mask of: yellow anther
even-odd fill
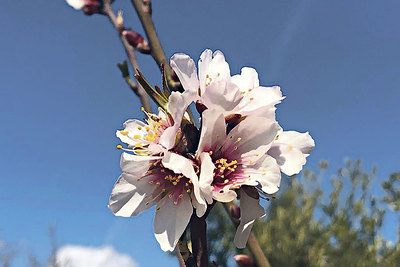
[[[220,73],[217,73],[217,77],[221,76],[220,75]]]
[[[160,207],[157,207],[156,210],[159,211],[160,209]]]
[[[243,91],[242,90],[241,94],[245,94],[247,92]]]
[[[148,170],[147,173],[150,174],[154,171],[151,170]]]
[[[229,181],[230,180],[226,179],[225,178],[224,183],[228,183]]]
[[[142,144],[138,143],[136,143],[135,146],[137,148],[142,148],[143,147]]]
[[[177,185],[177,182],[175,181],[174,180],[173,185]]]
[[[181,200],[183,198],[183,194],[181,194],[178,196]]]
[[[217,140],[219,137],[219,135],[216,135]]]
[[[160,185],[160,182],[156,182],[156,185]]]
[[[127,136],[129,133],[128,131],[120,131],[120,134]]]
[[[115,147],[120,150],[123,148],[122,145],[120,145],[120,144]]]
[[[139,129],[137,130],[142,130],[142,127],[140,126],[136,127]]]
[[[229,139],[232,139],[233,137],[234,136],[230,136]]]
[[[149,126],[145,126],[146,131],[149,132],[150,131],[150,127]]]
[[[254,100],[254,98],[250,98],[250,101]]]
[[[140,139],[141,137],[141,135],[134,135],[134,139]]]
[[[236,150],[239,148],[236,146],[235,145],[233,149]]]
[[[174,201],[174,205],[177,205],[178,203],[178,201]]]
[[[141,111],[145,112],[143,111],[145,111],[144,107],[141,107]]]
[[[210,156],[213,154],[213,151],[210,151],[208,152]]]
[[[251,92],[252,91],[251,87],[249,90],[248,88],[248,92]]]
[[[237,140],[238,142],[242,140],[243,139],[239,137],[238,139],[237,137]]]
[[[278,140],[279,139],[279,135],[278,134],[275,138],[275,140]]]
[[[149,181],[149,184],[153,184],[155,182],[153,181]]]
[[[172,198],[173,194],[171,193],[167,196],[170,198]]]
[[[207,73],[206,78],[209,78],[209,74],[208,75]]]
[[[147,202],[146,201],[145,205],[149,205],[151,203]]]

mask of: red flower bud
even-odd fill
[[[140,34],[131,30],[123,30],[122,33],[123,36],[125,36],[129,44],[137,50],[142,53],[146,54],[150,54],[151,52],[151,50],[148,43],[147,42]]]
[[[253,261],[250,257],[244,254],[239,254],[234,256],[234,260],[236,261],[239,266],[240,267],[250,267],[254,266],[254,262]]]
[[[230,214],[232,218],[239,220],[240,218],[240,207],[236,205],[231,205],[230,208]]]
[[[97,1],[91,0],[87,0],[82,8],[82,11],[87,15],[92,15],[100,12],[100,3]]]

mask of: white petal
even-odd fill
[[[173,251],[179,239],[186,228],[190,220],[193,210],[192,205],[190,201],[189,195],[185,194],[178,205],[173,204],[173,199],[165,198],[165,202],[158,206],[160,209],[156,211],[154,222],[154,228],[155,236],[161,247],[162,251]]]
[[[257,181],[261,184],[263,191],[268,194],[272,194],[278,191],[280,186],[281,176],[280,168],[275,159],[268,155],[265,155],[253,166],[254,170],[248,170],[249,176],[250,174],[250,179]]]
[[[241,90],[246,92],[250,89],[252,89],[258,87],[259,85],[258,73],[257,72],[254,68],[245,67],[241,69],[241,74],[232,76],[231,80],[237,85],[238,85]]]
[[[199,87],[199,82],[196,69],[195,62],[188,55],[180,53],[176,53],[171,57],[170,64],[173,69],[177,75],[184,89],[188,91],[194,91],[197,95],[197,91]]]
[[[199,76],[201,92],[204,93],[205,88],[207,84],[211,84],[217,81],[230,81],[230,69],[228,64],[225,60],[224,54],[220,51],[215,51],[212,55],[212,50],[206,49],[201,55],[198,63],[199,69]]]
[[[212,59],[212,51],[208,49],[207,49],[203,51],[198,62],[199,71],[199,75],[200,87],[202,94],[204,91],[204,90],[206,82],[206,74],[207,74],[209,69],[209,65]]]
[[[182,118],[188,106],[182,93],[178,92],[172,92],[169,98],[168,111],[171,115],[174,121],[174,125],[166,129],[161,136],[159,141],[162,146],[169,150],[175,145],[175,141],[177,132],[181,125]]]
[[[117,216],[128,217],[137,215],[154,205],[153,201],[150,199],[145,199],[146,195],[151,195],[153,187],[146,182],[141,180],[137,181],[137,177],[133,177],[129,174],[123,173],[119,178],[115,184],[112,191],[109,202],[109,207],[112,212]],[[134,184],[132,184],[126,180],[134,181]]]
[[[123,142],[127,144],[131,147],[135,146],[135,144],[139,142],[142,143],[144,142],[142,138],[147,134],[145,127],[148,125],[143,122],[138,120],[133,119],[125,121],[123,125],[125,129],[122,131],[126,131],[129,133],[127,134],[122,134],[120,130],[116,132],[116,136]],[[138,138],[134,138],[140,136],[140,141]]]
[[[233,185],[227,185],[220,191],[213,191],[213,195],[214,199],[220,202],[230,202],[237,198],[237,193],[229,188]]]
[[[217,150],[220,148],[226,137],[226,129],[225,118],[221,111],[222,110],[218,110],[212,109],[214,110],[206,109],[202,114],[202,123],[200,139],[197,154],[198,155],[205,151],[207,152],[211,150]]]
[[[308,132],[302,133],[294,131],[284,131],[279,133],[279,136],[276,142],[278,143],[282,143],[290,145],[296,148],[305,154],[309,155],[315,146],[315,142],[314,141]]]
[[[270,149],[269,148],[268,154],[272,156],[280,166],[282,172],[289,176],[297,174],[301,171],[303,166],[306,162],[306,154],[304,154],[299,150],[290,145],[286,144],[278,143],[274,143]]]
[[[237,109],[241,115],[249,115],[254,113],[261,109],[268,110],[272,108],[277,104],[281,102],[282,99],[284,99],[281,92],[280,87],[276,86],[272,87],[261,87],[261,86],[253,89],[249,92],[245,94]]]
[[[202,104],[204,104],[207,108],[211,109],[216,108],[220,108],[225,111],[229,114],[237,107],[242,100],[243,97],[238,87],[234,84],[223,80],[219,81],[217,80],[210,85],[206,87],[201,97]]]
[[[66,0],[67,4],[71,6],[72,7],[77,10],[82,9],[86,2],[85,0]]]
[[[143,176],[146,173],[150,166],[150,162],[155,160],[157,159],[161,159],[161,157],[153,156],[143,156],[133,155],[125,152],[121,154],[120,165],[123,172],[126,172],[136,176],[139,178]]]
[[[248,117],[232,129],[223,145],[222,152],[225,155],[231,155],[232,158],[237,159],[246,153],[252,153],[256,155],[254,159],[258,159],[266,152],[267,152],[276,136],[279,129],[279,125],[274,121],[266,118],[258,117]]]
[[[208,152],[204,152],[200,155],[201,167],[199,183],[199,184],[202,195],[206,200],[209,205],[213,202],[212,196],[213,196],[212,190],[212,186],[211,185],[214,177],[214,173],[215,165],[214,165],[210,156]]]
[[[240,208],[241,214],[240,223],[237,229],[234,240],[234,244],[239,248],[245,248],[249,235],[255,219],[265,216],[265,211],[263,207],[259,203],[259,199],[252,198],[246,194],[244,190],[240,189]]]
[[[194,170],[192,163],[189,159],[175,153],[165,152],[162,160],[162,164],[167,168],[178,174],[182,174],[188,178],[192,181],[193,189],[194,194],[197,201],[200,205],[196,207],[196,213],[199,217],[203,216],[207,208],[206,202],[202,195],[200,190],[198,177]]]

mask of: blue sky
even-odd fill
[[[54,1],[1,0],[0,5],[0,68],[1,72],[0,109],[0,178],[0,238],[15,245],[20,251],[16,266],[24,266],[27,253],[33,253],[44,259],[50,249],[47,232],[48,225],[55,225],[59,243],[92,246],[112,245],[119,251],[130,255],[142,266],[177,266],[176,261],[161,252],[152,232],[153,212],[147,212],[134,219],[115,218],[106,206],[112,186],[119,174],[119,151],[114,148],[118,141],[114,133],[127,118],[142,118],[138,101],[126,86],[115,64],[126,59],[116,34],[106,18],[101,16],[87,17],[67,6],[62,0]],[[399,171],[400,147],[398,140],[400,128],[400,113],[398,109],[400,76],[399,67],[400,28],[399,1],[321,1],[315,0],[257,1],[171,1],[153,1],[153,17],[168,58],[175,52],[184,52],[196,59],[205,48],[223,50],[234,74],[243,66],[252,66],[258,70],[261,85],[280,85],[286,98],[278,108],[278,120],[284,128],[310,132],[316,141],[316,149],[309,158],[307,168],[315,169],[320,158],[330,162],[332,172],[341,165],[345,157],[363,159],[365,169],[370,169],[375,163],[378,167],[377,185],[392,172]],[[138,55],[139,63],[144,74],[152,84],[160,84],[160,76],[156,65],[149,56]],[[141,33],[142,29],[128,0],[117,0],[113,8],[124,8],[126,24]],[[388,213],[384,236],[393,240],[394,230],[389,222],[397,217]],[[381,190],[377,187],[373,191],[381,195]]]

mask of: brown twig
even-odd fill
[[[102,13],[107,16],[114,27],[117,31],[123,45],[126,53],[133,68],[135,72],[139,67],[133,47],[129,44],[126,38],[122,34],[121,28],[119,24],[118,26],[117,18],[111,8],[110,0],[105,0],[103,9]],[[147,95],[145,91],[140,84],[135,87],[128,83],[133,91],[137,94],[143,106],[146,111],[151,112],[151,106]],[[129,81],[133,82],[132,80]]]
[[[252,231],[251,231],[247,242],[246,247],[251,253],[257,266],[260,267],[271,267],[268,260],[262,250],[259,244],[257,239]],[[230,209],[231,206],[236,204],[230,202],[228,203],[223,203],[224,208],[227,213],[229,216],[232,222],[236,227],[239,225],[239,221],[235,218],[231,216]]]
[[[206,215],[200,218],[195,214],[193,214],[191,219],[190,228],[191,239],[192,243],[192,247],[193,257],[198,267],[208,267],[208,253],[207,248],[206,227],[207,229],[206,220]]]
[[[151,15],[151,8],[149,8],[150,3],[144,3],[143,0],[131,0],[142,24],[151,48],[151,54],[160,69],[162,65],[164,65],[166,74],[167,80],[170,86],[174,87],[174,82],[171,77],[172,77],[173,70],[169,65],[164,51],[162,47],[155,28]]]

